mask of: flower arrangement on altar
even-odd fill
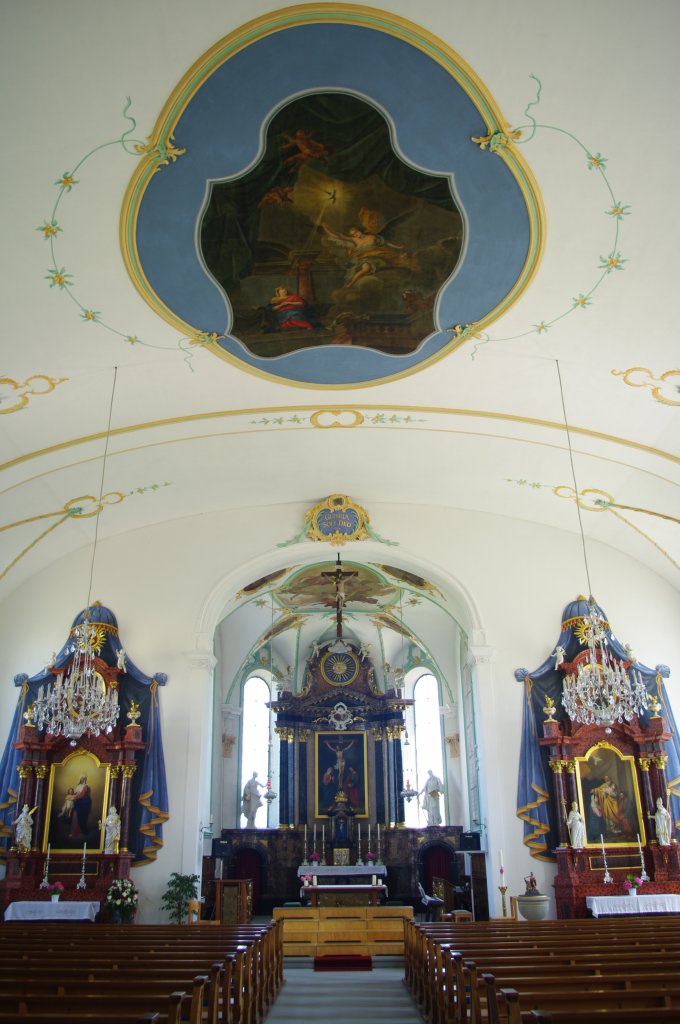
[[[629,872],[624,882],[624,888],[630,895],[631,890],[635,890],[643,885],[643,879],[630,873]]]
[[[375,853],[370,851],[366,853],[366,861],[367,863],[371,863],[375,862],[377,858]]]
[[[51,895],[61,896],[65,890],[62,881],[56,881],[47,885],[47,892]]]
[[[111,910],[114,915],[118,912],[122,919],[130,920],[136,911],[139,895],[136,887],[129,879],[114,879],[107,892],[105,906]]]
[[[304,885],[308,885],[311,883],[313,875],[309,874],[305,874],[301,876],[301,879]]]
[[[311,863],[320,863],[321,858],[319,853],[317,851],[313,851],[310,855],[309,859]]]

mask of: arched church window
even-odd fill
[[[440,711],[439,681],[434,674],[427,672],[420,676],[415,683],[413,690],[414,708],[414,736],[416,781],[412,784],[420,792],[428,778],[430,769],[437,778],[446,780],[442,739],[442,722]],[[422,808],[422,796],[411,803],[418,806],[407,809],[407,823],[415,827],[427,824],[425,814]],[[442,824],[447,824],[447,811],[445,798],[443,793],[439,801]],[[417,812],[417,820],[409,822],[409,809],[414,817]]]
[[[245,785],[252,777],[254,772],[258,772],[258,779],[265,787],[271,767],[271,732],[270,711],[266,704],[271,700],[270,684],[261,676],[250,676],[243,685],[242,711],[241,778],[238,805],[240,815],[241,805],[241,796]],[[257,810],[255,821],[256,826],[261,827],[269,826],[270,807],[267,801],[262,800],[262,807]],[[261,789],[260,796],[266,791]]]

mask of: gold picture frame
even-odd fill
[[[641,843],[645,844],[645,822],[641,804],[637,773],[634,756],[624,754],[609,742],[602,741],[589,749],[586,754],[575,758],[576,778],[580,809],[584,820],[586,833],[586,848],[601,847],[603,841],[606,847],[622,847],[637,843],[638,835]]]

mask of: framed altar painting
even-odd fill
[[[367,793],[367,757],[366,734],[360,731],[331,731],[315,733],[315,813],[317,817],[327,815],[334,802],[338,792],[342,791],[347,795],[348,805],[358,817],[366,817],[368,800]]]
[[[645,824],[641,805],[635,761],[633,755],[624,755],[615,747],[603,741],[590,749],[585,756],[575,758],[577,783],[580,807],[586,830],[586,847],[605,845],[611,846],[636,844],[638,834],[641,842],[645,844]]]
[[[89,852],[96,853],[103,851],[103,833],[99,825],[106,813],[110,780],[110,765],[101,763],[92,753],[76,749],[61,762],[52,764],[50,776],[47,810],[48,826],[44,843],[45,851],[49,842],[52,852],[69,852],[83,849],[85,843]]]

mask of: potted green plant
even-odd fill
[[[188,917],[189,901],[197,899],[199,877],[195,874],[189,874],[185,875],[174,872],[171,875],[161,902],[163,907],[168,912],[171,922],[179,924],[185,923]]]

